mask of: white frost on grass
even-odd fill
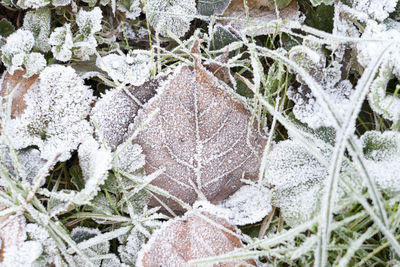
[[[140,250],[144,245],[147,240],[147,239],[144,234],[135,229],[134,228],[125,239],[126,240],[122,240],[122,238],[119,238],[119,241],[123,244],[118,247],[118,249],[119,255],[121,259],[122,262],[129,265],[130,266],[134,266],[136,262],[138,254]]]
[[[142,1],[138,0],[119,0],[117,3],[117,7],[119,11],[124,12],[127,18],[133,20],[134,20],[139,16],[141,12],[140,3]]]
[[[59,65],[52,65],[44,70],[40,75],[38,79],[31,87],[26,94],[24,98],[27,106],[22,115],[16,119],[10,120],[4,129],[9,137],[14,148],[21,149],[34,145],[38,146],[43,159],[51,160],[57,155],[59,155],[58,161],[64,161],[70,158],[71,152],[77,148],[80,143],[88,137],[92,133],[92,129],[89,123],[86,119],[89,113],[93,99],[92,91],[88,88],[71,67],[66,67]]]
[[[143,10],[147,13],[149,19],[150,25],[154,28],[163,36],[169,37],[168,30],[170,31],[178,37],[182,37],[189,29],[190,23],[197,12],[196,8],[196,4],[194,0],[146,0],[146,5]]]
[[[115,153],[115,157],[113,161],[113,167],[117,169],[117,170],[121,170],[128,173],[133,173],[141,168],[145,165],[145,155],[141,153],[143,152],[141,146],[137,144],[133,144],[131,143],[127,144],[123,143],[117,149]]]

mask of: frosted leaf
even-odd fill
[[[169,36],[167,29],[177,36],[177,37],[181,37],[189,30],[190,24],[193,18],[192,16],[196,14],[196,4],[194,0],[146,0],[146,5],[144,9],[148,16],[150,25],[158,31],[161,35],[165,36]]]
[[[119,0],[117,3],[117,8],[122,12],[124,12],[127,18],[130,19],[134,20],[140,15],[141,11],[140,4],[140,0]]]
[[[108,172],[111,168],[112,155],[109,151],[102,147],[99,148],[98,142],[91,138],[84,141],[79,148],[78,153],[80,165],[85,183],[85,188],[78,193],[75,197],[73,201],[76,203],[85,203],[89,204],[91,200],[95,197],[100,189],[100,185],[104,184],[104,182],[108,176]]]
[[[277,206],[281,209],[283,217],[286,223],[291,226],[295,226],[307,221],[311,219],[316,215],[317,215],[320,209],[320,200],[322,197],[322,186],[319,182],[315,184],[302,184],[291,189],[282,190],[278,192],[278,190],[273,191],[272,197],[274,206]]]
[[[273,187],[272,194],[272,201],[274,205],[281,207],[284,212],[284,219],[291,225],[295,225],[310,219],[312,215],[316,213],[317,204],[320,194],[321,185],[328,175],[328,170],[314,157],[305,150],[299,142],[290,140],[286,140],[278,143],[270,153],[267,160],[265,174],[266,172],[265,182]]]
[[[31,8],[36,9],[46,6],[50,3],[50,0],[18,0],[17,3],[17,5],[23,9]]]
[[[101,9],[99,7],[95,7],[90,11],[86,11],[82,9],[81,8],[76,16],[76,22],[79,28],[80,33],[87,37],[92,35],[102,29],[101,25],[102,13]]]
[[[16,163],[11,159],[9,150],[7,149],[5,150],[5,154],[4,158],[5,164],[10,173],[17,177],[21,176],[25,178],[27,181],[32,182],[35,177],[38,173],[41,168],[45,165],[46,161],[40,158],[40,151],[34,148],[28,148],[21,150],[17,151],[17,158],[18,162]],[[20,168],[19,170],[18,165]]]
[[[23,64],[24,59],[26,55],[30,52],[34,45],[34,38],[33,34],[29,31],[20,29],[10,35],[7,39],[7,43],[1,47],[2,58],[3,64],[7,67],[7,71],[13,74],[15,70],[22,69],[21,65]]]
[[[118,252],[122,262],[133,266],[135,265],[137,259],[138,253],[140,250],[144,245],[147,240],[147,238],[141,233],[134,228],[129,234],[127,238],[123,244],[118,247]]]
[[[30,77],[38,73],[43,70],[46,66],[46,61],[44,57],[41,53],[37,53],[36,52],[28,54],[25,58],[24,63],[26,70],[25,78],[26,77]]]
[[[50,236],[46,230],[42,227],[40,225],[31,223],[26,225],[26,231],[30,239],[39,243],[42,245],[42,255],[34,262],[33,266],[38,266],[50,265],[55,262],[55,257],[60,253],[55,242]]]
[[[365,164],[369,174],[374,177],[375,181],[380,188],[384,190],[388,190],[390,192],[400,192],[400,182],[399,184],[400,171],[397,164],[400,159],[400,135],[398,132],[388,131],[381,133],[377,131],[367,131],[361,138],[361,142],[365,157],[366,157],[367,164]]]
[[[390,80],[396,77],[393,73],[395,70],[391,62],[386,62],[385,64],[381,65],[378,77],[376,78],[371,86],[371,89],[368,95],[368,99],[371,107],[374,112],[381,114],[384,118],[392,121],[396,123],[400,122],[400,100],[398,96],[392,95],[386,92],[388,84]]]
[[[97,236],[101,235],[100,229],[96,229],[84,227],[77,227],[72,230],[71,234],[71,238],[78,244],[84,241],[86,241]],[[108,241],[106,241],[93,246],[89,248],[82,250],[87,256],[92,257],[105,254],[109,252],[110,245]],[[86,266],[85,261],[80,255],[76,255],[74,258],[77,265],[80,266]],[[101,260],[95,260],[91,262],[96,266],[101,266]]]
[[[139,254],[136,266],[140,267],[155,266],[190,266],[187,261],[197,259],[219,255],[233,251],[234,249],[243,247],[240,239],[230,233],[218,228],[214,225],[204,219],[193,213],[189,212],[184,217],[171,220],[163,224],[161,228],[155,232],[147,243],[141,250]],[[204,216],[208,217],[217,224],[232,232],[238,233],[240,231],[224,219],[205,214]],[[232,261],[223,263],[227,265],[234,265],[239,263]],[[247,264],[254,264],[252,261],[248,261]]]
[[[311,0],[311,3],[315,6],[322,4],[330,5],[331,4],[335,1],[331,0]]]
[[[73,39],[72,34],[70,28],[70,24],[65,23],[62,27],[55,28],[49,39],[49,42],[52,47],[52,52],[55,58],[60,61],[65,62],[69,60],[71,58],[72,54],[71,50],[73,47]]]
[[[3,266],[14,266],[18,267],[31,266],[35,260],[39,258],[42,253],[42,246],[39,242],[33,241],[26,241],[20,245],[11,247],[5,250],[3,263],[2,261]]]
[[[74,43],[74,45],[73,52],[76,57],[79,58],[83,60],[89,60],[90,56],[94,55],[96,52],[97,42],[95,37],[90,35],[90,36],[85,37],[80,41]]]
[[[267,1],[247,1],[247,5],[249,10],[249,16],[251,23],[247,22],[245,9],[243,0],[231,0],[231,3],[222,15],[224,17],[230,17],[235,19],[229,20],[224,20],[220,22],[223,24],[229,25],[233,28],[239,31],[239,32],[244,31],[248,34],[255,35],[255,36],[260,35],[271,34],[275,32],[276,30],[275,26],[271,27],[253,28],[265,24],[268,22],[278,19],[277,14],[274,8],[271,8],[271,4]],[[279,10],[279,18],[286,20],[299,21],[300,15],[299,11],[299,7],[296,1],[292,1],[290,5],[283,9]]]
[[[130,173],[133,173],[144,166],[145,164],[145,155],[142,154],[142,149],[140,145],[134,144],[121,144],[117,149],[115,153],[117,155],[116,156],[113,161],[113,167],[119,170]]]
[[[23,29],[30,31],[34,35],[35,41],[34,48],[38,49],[43,52],[46,52],[50,50],[50,46],[48,40],[50,33],[50,26],[51,16],[49,8],[40,8],[40,9],[29,11],[26,14],[24,18]]]
[[[77,75],[71,67],[66,67],[59,65],[53,65],[43,70],[38,79],[31,87],[25,95],[26,108],[21,116],[9,122],[4,129],[11,138],[13,146],[17,149],[21,149],[33,145],[38,146],[43,159],[53,159],[55,155],[60,154],[58,159],[63,162],[71,156],[70,152],[76,149],[83,139],[91,134],[92,130],[86,118],[90,110],[90,105],[93,99],[92,92]]]
[[[104,94],[97,102],[91,113],[91,120],[96,130],[96,134],[102,142],[104,142],[113,149],[122,143],[127,139],[126,135],[127,135],[129,125],[132,123],[140,107],[126,92],[115,89],[111,89]],[[163,76],[159,76],[138,87],[132,87],[128,89],[128,92],[134,96],[142,105],[152,97],[153,97],[156,89],[159,85],[161,81],[166,78]]]
[[[138,86],[142,85],[150,76],[151,64],[151,58],[144,54],[138,54],[134,56],[126,55],[128,56],[124,56],[113,54],[111,54],[104,57],[97,59],[96,64],[97,66],[108,73],[112,80],[118,83],[128,84]]]
[[[138,114],[130,130],[131,133],[141,127],[143,123],[154,110],[160,110],[138,135],[134,141],[141,146],[146,157],[145,172],[150,173],[165,168],[164,172],[151,183],[165,190],[187,203],[192,204],[198,198],[206,198],[212,202],[221,201],[239,189],[242,184],[241,178],[256,178],[258,174],[259,157],[262,152],[262,138],[253,128],[249,126],[251,114],[242,103],[238,102],[232,89],[222,83],[202,66],[197,61],[194,69],[187,66],[180,66],[159,89],[157,95],[148,102]],[[182,211],[181,206],[173,201],[161,198],[169,207],[177,211]],[[150,206],[159,205],[156,199],[151,199]]]
[[[228,219],[232,224],[239,225],[253,224],[260,221],[271,212],[272,208],[271,203],[271,194],[268,189],[264,188],[264,187],[260,189],[256,186],[250,185],[244,185],[240,189],[227,199],[220,204],[219,205],[220,207],[229,211],[229,215]]]
[[[229,5],[231,0],[199,0],[197,5],[197,9],[200,14],[206,16],[210,16],[216,14],[222,14],[228,6]]]
[[[400,41],[400,27],[398,23],[394,24],[394,26],[382,24],[378,24],[376,21],[368,20],[362,36],[361,38],[366,39],[373,39],[382,40],[382,42],[361,42],[357,43],[357,58],[360,64],[365,68],[370,64],[372,60],[378,57],[383,48],[385,48],[389,42],[393,43],[390,50],[384,55],[384,62],[388,62],[387,64],[391,65],[394,69],[394,73],[398,76],[400,76],[400,55],[399,51],[400,47],[399,43]]]
[[[342,65],[336,61],[332,61],[328,67],[326,67],[326,59],[319,46],[315,46],[312,44],[306,44],[309,46],[295,46],[289,53],[291,59],[307,70],[314,79],[321,84],[325,92],[332,102],[337,108],[338,115],[343,116],[347,110],[351,94],[353,87],[349,80],[342,80]],[[291,87],[287,94],[289,99],[294,102],[293,113],[297,119],[314,129],[322,127],[331,127],[336,123],[326,118],[329,117],[324,108],[319,105],[307,84],[303,81],[301,77],[297,75],[297,79],[301,84],[298,88]]]
[[[70,4],[71,2],[71,0],[53,0],[51,1],[53,5],[57,7],[60,6],[66,6]]]
[[[377,20],[382,21],[388,17],[391,12],[395,11],[395,10],[398,0],[378,0],[380,1],[372,0],[353,0],[353,7],[357,10],[369,14],[372,18]]]

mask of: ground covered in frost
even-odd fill
[[[400,0],[147,0],[0,0],[0,266],[227,266],[400,266],[400,172],[398,166],[400,159]]]

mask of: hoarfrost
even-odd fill
[[[17,3],[17,5],[23,9],[34,8],[32,9],[37,9],[45,6],[49,4],[50,2],[50,0],[18,0]]]
[[[189,29],[190,23],[197,11],[196,8],[196,4],[194,0],[146,0],[146,6],[143,8],[148,15],[150,25],[156,29],[161,35],[165,36],[169,36],[167,29],[178,37],[182,37]]]
[[[43,70],[46,66],[46,61],[43,55],[40,53],[33,52],[33,53],[28,54],[25,58],[24,63],[26,70],[25,77],[30,77],[38,73]]]
[[[151,58],[148,56],[142,53],[144,51],[136,50],[131,53],[140,52],[135,55],[123,55],[111,54],[101,58],[97,58],[96,64],[97,66],[108,73],[112,80],[118,83],[128,84],[136,86],[142,85],[150,76],[151,64]]]
[[[31,241],[35,241],[41,244],[43,250],[41,255],[33,264],[33,266],[41,266],[50,265],[55,262],[55,258],[59,253],[57,246],[55,242],[50,236],[48,232],[41,226],[37,224],[32,223],[26,225],[26,231]]]
[[[48,41],[50,33],[50,24],[51,16],[49,8],[40,8],[40,9],[28,11],[24,18],[23,29],[30,31],[34,35],[35,41],[34,48],[35,48],[43,52],[46,52],[50,50],[50,46]]]
[[[243,185],[241,178],[256,178],[262,150],[263,137],[257,133],[253,127],[248,127],[251,115],[244,105],[236,100],[234,92],[198,63],[193,70],[187,66],[180,66],[172,77],[159,88],[158,94],[149,101],[138,114],[133,124],[130,128],[130,134],[142,127],[143,123],[154,110],[161,109],[138,135],[134,142],[141,145],[146,157],[145,172],[150,173],[162,168],[166,168],[164,172],[151,183],[165,190],[187,203],[192,204],[198,199],[207,199],[213,202],[221,201],[236,191]],[[182,211],[182,207],[173,201],[160,197],[171,208],[177,211]],[[160,204],[153,198],[149,204],[153,206]]]
[[[38,79],[31,87],[25,95],[26,108],[21,116],[12,120],[6,125],[4,129],[11,138],[11,142],[16,149],[20,149],[34,145],[38,146],[43,159],[52,160],[56,155],[60,154],[58,160],[63,161],[67,160],[71,156],[70,152],[76,149],[81,142],[93,132],[86,118],[90,110],[90,105],[93,99],[92,92],[77,75],[71,67],[66,67],[59,65],[52,65],[44,70],[40,75]]]
[[[55,28],[52,34],[50,35],[49,42],[52,47],[52,52],[55,58],[60,61],[65,62],[69,60],[71,58],[72,54],[71,50],[73,47],[73,39],[70,27],[70,24],[66,23],[61,27]]]

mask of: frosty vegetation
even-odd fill
[[[0,266],[189,266],[195,264],[234,266],[396,266],[400,265],[400,172],[397,165],[400,160],[400,0],[279,0],[257,1],[225,0],[20,0],[16,1],[0,0]]]

